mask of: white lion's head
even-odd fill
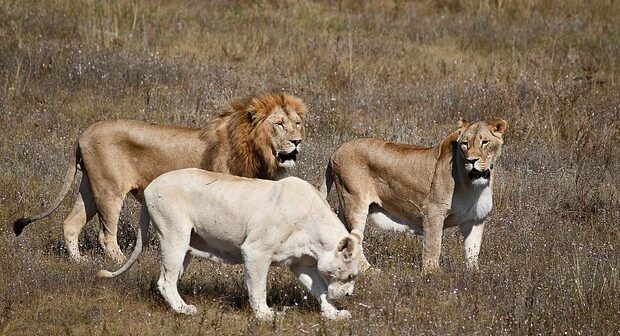
[[[352,234],[342,239],[339,243],[335,251],[326,253],[319,258],[317,266],[320,273],[328,288],[327,299],[337,299],[343,296],[352,294],[354,288],[355,280],[359,271],[359,264],[361,252],[360,240],[358,236]]]

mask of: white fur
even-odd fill
[[[420,235],[424,233],[419,223],[410,223],[395,217],[391,215],[386,211],[382,209],[374,209],[369,215],[373,221],[379,228],[387,231],[400,232],[406,232],[411,234]]]
[[[283,162],[277,161],[278,166],[284,168],[292,168],[295,166],[296,162],[295,160],[289,159],[290,160],[286,160]],[[292,148],[289,150],[283,151],[287,154],[291,153],[292,152],[297,149],[298,153],[300,151],[301,145],[301,144],[296,145],[296,146],[291,143]]]
[[[233,264],[243,263],[245,268],[245,279],[251,305],[258,319],[272,319],[273,311],[266,305],[266,286],[268,269],[272,264],[289,266],[301,282],[319,300],[323,317],[331,319],[349,318],[348,311],[336,309],[332,304],[332,300],[352,293],[359,265],[360,250],[358,237],[349,234],[327,203],[311,185],[297,178],[291,177],[276,181],[258,180],[214,173],[196,169],[184,169],[164,174],[157,178],[145,189],[141,220],[136,247],[127,263],[116,272],[100,271],[98,277],[114,277],[126,271],[138,258],[147,234],[150,220],[154,224],[161,245],[162,269],[158,285],[159,290],[174,311],[186,314],[194,314],[198,311],[194,306],[186,304],[177,292],[177,281],[187,267],[192,256]]]
[[[296,163],[295,160],[289,159],[291,160],[286,160],[283,162],[279,162],[278,160],[278,166],[284,168],[292,168],[294,167]]]
[[[470,188],[466,191],[462,191],[460,195],[454,198],[452,209],[455,214],[457,223],[460,224],[470,221],[480,222],[484,220],[490,212],[492,208],[492,191],[487,179],[480,178],[473,181],[474,188]],[[482,185],[482,188],[477,185]],[[476,182],[481,180],[481,182]]]
[[[488,182],[481,187],[478,187],[482,184],[474,184],[473,187],[461,192],[459,196],[455,197],[452,207],[454,217],[453,221],[458,225],[465,239],[463,245],[466,261],[466,265],[468,269],[478,269],[478,258],[482,240],[482,235],[484,227],[484,221],[492,209],[492,189],[488,180],[484,179],[478,179],[474,181],[482,180]]]

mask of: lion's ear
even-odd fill
[[[460,118],[457,124],[459,134],[460,134],[466,130],[470,125],[470,122],[463,118]]]
[[[498,118],[496,118],[489,122],[488,121],[489,128],[492,133],[499,133],[500,136],[504,134],[508,128],[508,124],[504,119]]]
[[[338,253],[342,254],[345,260],[349,260],[352,258],[354,249],[355,249],[355,243],[354,239],[351,238],[351,236],[346,236],[348,237],[343,238],[340,242],[337,249]]]
[[[252,106],[251,106],[249,107],[248,107],[246,111],[247,111],[248,119],[252,122],[254,122],[255,121],[257,116],[256,117],[257,109]]]

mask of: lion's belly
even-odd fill
[[[203,206],[204,216],[198,220],[194,219],[193,234],[199,237],[210,249],[233,255],[240,254],[240,248],[246,238],[246,225],[247,219],[243,218],[237,218],[231,213],[222,209],[213,209],[209,206]],[[229,216],[221,216],[224,214]]]
[[[370,206],[369,216],[378,227],[386,231],[407,232],[418,235],[423,234],[422,225],[422,217],[416,213],[412,213],[408,220],[403,219],[387,211],[381,207],[375,204]]]
[[[231,264],[238,264],[242,262],[242,256],[240,248],[238,244],[227,240],[223,240],[210,237],[205,237],[204,233],[200,234],[200,233],[193,232],[191,237],[190,246],[192,255],[211,260]]]

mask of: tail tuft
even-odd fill
[[[112,278],[116,276],[111,272],[106,270],[105,270],[101,270],[97,272],[96,276],[99,278]]]
[[[15,235],[18,236],[20,235],[25,227],[32,222],[29,218],[25,217],[19,219],[14,222],[13,227]]]

